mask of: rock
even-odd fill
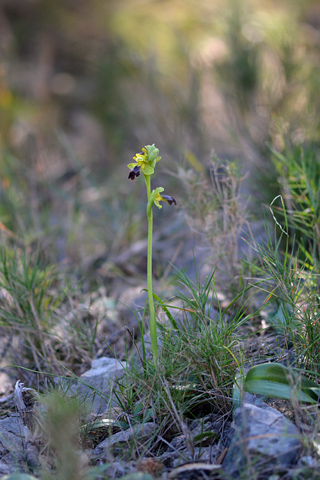
[[[107,458],[109,453],[115,456],[119,454],[123,457],[126,456],[132,456],[132,450],[134,450],[142,444],[147,442],[155,432],[158,427],[154,422],[150,422],[143,424],[138,424],[127,430],[119,432],[107,438],[96,447],[93,452],[93,458],[96,460],[103,460]]]
[[[0,420],[0,456],[1,460],[0,467],[1,480],[3,475],[10,475],[17,474],[14,472],[27,470],[31,467],[35,467],[38,466],[38,457],[39,453],[37,447],[30,442],[31,432],[24,424],[21,416],[13,414]]]
[[[73,392],[78,394],[81,398],[85,399],[87,406],[91,413],[98,414],[108,412],[111,407],[118,406],[115,395],[112,394],[112,389],[116,379],[120,378],[125,374],[126,362],[119,362],[117,359],[105,357],[100,358],[92,361],[92,368],[80,376],[80,380],[77,382],[76,386],[72,388]]]
[[[2,480],[3,476],[2,478],[3,475],[11,474],[15,472],[16,468],[15,466],[6,464],[7,463],[0,462],[0,470],[1,480]]]
[[[234,412],[234,420],[233,425],[235,430],[235,434],[227,454],[223,463],[223,468],[230,477],[237,478],[247,469],[249,473],[250,465],[254,465],[255,474],[258,468],[272,470],[276,467],[282,467],[287,468],[295,462],[298,456],[300,449],[299,431],[291,422],[280,413],[260,400],[258,405],[245,403]]]
[[[12,415],[0,420],[0,455],[2,463],[15,467],[13,471],[17,470],[17,463],[24,461],[24,451],[28,443],[27,439],[31,433],[24,424],[19,416]],[[5,473],[11,473],[10,471]]]

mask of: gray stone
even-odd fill
[[[12,466],[14,465],[9,465],[5,463],[1,462],[0,463],[0,474],[1,476],[14,473],[16,471],[16,467]],[[1,479],[2,480],[2,476]]]
[[[91,413],[99,414],[108,412],[111,407],[117,406],[116,398],[112,391],[116,379],[120,378],[125,374],[126,362],[119,362],[117,359],[105,357],[100,358],[92,361],[92,368],[79,377],[80,379],[72,390],[78,394],[83,399],[85,399],[87,406]]]
[[[280,413],[271,407],[269,407],[260,400],[258,405],[246,403],[234,412],[234,419],[233,426],[235,430],[235,434],[227,454],[223,463],[223,467],[227,474],[234,478],[238,478],[240,474],[244,472],[252,467],[256,473],[259,468],[271,470],[275,467],[288,467],[294,463],[297,459],[300,449],[299,431],[293,424]]]
[[[28,468],[31,452],[34,465],[37,465],[38,452],[35,446],[32,445],[29,440],[31,436],[30,430],[25,426],[20,416],[13,414],[0,420],[0,456],[1,460],[0,467],[0,474],[3,479],[2,475],[11,475],[18,471],[23,471]]]
[[[12,415],[0,420],[0,455],[2,460],[6,454],[11,454],[19,460],[20,460],[22,453],[27,442],[27,438],[30,433],[28,429],[24,425],[20,417]]]
[[[131,456],[133,451],[144,443],[149,441],[158,428],[156,424],[152,422],[147,422],[149,423],[135,425],[127,430],[119,432],[107,438],[96,447],[93,452],[93,459],[107,459],[108,454],[115,455],[119,455],[126,457]]]

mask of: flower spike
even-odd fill
[[[136,154],[132,159],[136,162],[128,164],[129,172],[128,178],[132,180],[138,177],[143,173],[147,191],[147,207],[148,233],[147,269],[147,275],[148,295],[150,318],[149,327],[150,331],[151,343],[154,364],[157,365],[159,357],[157,335],[157,324],[153,297],[152,278],[152,248],[153,226],[153,206],[155,205],[160,209],[163,207],[159,203],[165,201],[170,205],[174,204],[177,205],[175,198],[171,196],[162,194],[165,188],[159,187],[151,191],[151,176],[154,172],[156,164],[161,158],[159,155],[159,149],[152,145],[148,145],[142,148],[142,152]],[[146,363],[145,352],[143,360],[145,367]]]
[[[142,148],[142,152],[136,154],[132,159],[136,162],[128,164],[128,168],[130,168],[129,179],[133,180],[140,175],[140,170],[146,176],[152,175],[154,173],[154,169],[156,164],[161,158],[158,154],[160,150],[156,148],[154,144],[152,145],[147,145],[146,147]],[[137,176],[137,168],[139,168],[139,172]]]

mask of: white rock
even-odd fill
[[[92,361],[92,368],[80,376],[76,389],[77,394],[86,401],[87,407],[91,413],[99,414],[107,412],[112,407],[117,406],[116,396],[112,393],[115,386],[115,381],[124,375],[126,367],[126,362],[119,362],[117,359],[105,357],[100,358]]]

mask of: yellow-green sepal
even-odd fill
[[[150,215],[153,204],[155,203],[158,208],[162,208],[163,207],[159,204],[159,200],[155,200],[156,196],[162,192],[163,190],[164,192],[164,188],[160,187],[158,187],[152,191],[149,197],[148,203],[147,206],[147,213],[148,217]]]
[[[146,164],[148,165],[145,165],[141,167],[143,174],[149,176],[147,175],[152,175],[154,172],[154,168],[150,165]]]

